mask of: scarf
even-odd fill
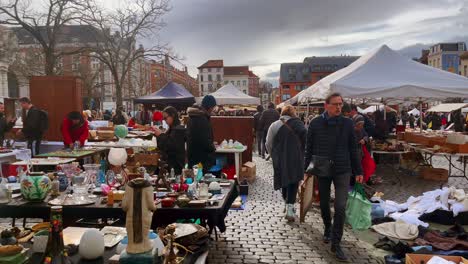
[[[133,241],[135,243],[140,243],[143,241],[142,226],[142,189],[151,186],[149,182],[141,178],[138,178],[133,180],[128,183],[129,187],[133,188],[133,230],[134,234]]]

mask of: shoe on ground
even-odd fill
[[[336,260],[340,262],[349,262],[349,259],[345,254],[342,249],[340,245],[332,245],[331,250],[335,255]]]
[[[331,228],[325,228],[325,229],[323,237],[323,242],[327,244],[331,241]]]
[[[294,204],[287,204],[286,214],[285,218],[286,218],[288,222],[294,222],[296,217],[294,210]]]

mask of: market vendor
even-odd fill
[[[80,112],[74,111],[68,114],[64,119],[61,127],[64,144],[66,148],[74,149],[74,142],[78,141],[80,144],[80,146],[84,146],[85,142],[88,138],[89,132],[88,121],[84,119]]]
[[[156,126],[153,127],[153,130],[157,138],[158,146],[159,150],[161,151],[162,159],[167,161],[171,170],[173,168],[176,174],[181,174],[185,163],[185,128],[181,125],[178,113],[176,109],[171,106],[169,106],[164,109],[162,114],[164,119],[169,127],[169,129],[164,133]]]

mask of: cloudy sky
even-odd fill
[[[300,61],[307,56],[320,56],[345,54],[352,55],[360,55],[385,43],[395,49],[400,49],[409,56],[418,55],[422,46],[438,42],[449,41],[468,40],[468,0],[424,0],[420,1],[394,0],[272,0],[171,0],[172,10],[165,18],[167,25],[161,34],[164,40],[169,41],[175,51],[186,58],[183,62],[188,66],[191,74],[195,76],[197,72],[197,67],[209,59],[224,59],[225,65],[248,65],[262,78],[277,84],[280,63]]]
[[[438,42],[459,41],[468,41],[468,0],[170,0],[172,9],[164,18],[167,25],[160,34],[164,42],[169,42],[174,51],[186,59],[181,62],[187,65],[192,76],[196,76],[198,66],[210,59],[224,59],[224,65],[248,65],[264,80],[268,80],[277,86],[280,64],[284,62],[301,62],[306,56],[349,55],[361,55],[384,44],[410,57],[419,56],[421,49]],[[109,7],[115,7],[116,0],[102,0]]]

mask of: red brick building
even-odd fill
[[[251,71],[249,71],[249,94],[250,96],[259,97],[260,78],[255,74]]]
[[[280,103],[293,97],[303,90],[306,89],[321,79],[336,71],[346,67],[358,59],[358,57],[350,56],[341,56],[319,57],[306,57],[303,62],[289,63],[282,63],[280,68],[279,95],[276,99],[276,103]]]
[[[164,60],[159,62],[152,61],[151,66],[151,91],[154,92],[159,90],[170,81],[173,81],[183,86],[191,93],[195,96],[199,96],[198,85],[198,81],[194,78],[189,75],[188,71],[186,66],[181,70],[171,65],[170,60],[167,55]]]

